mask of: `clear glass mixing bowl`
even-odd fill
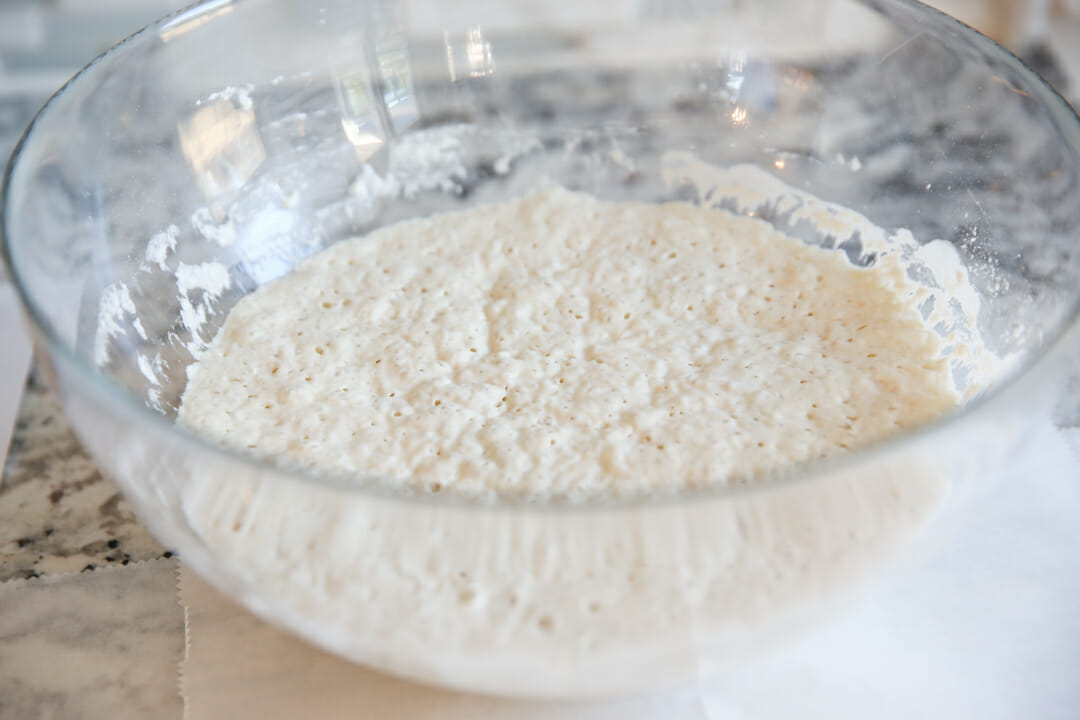
[[[965,508],[965,498],[985,488],[1054,398],[1080,297],[1076,228],[1080,226],[1080,125],[1067,104],[1009,53],[965,26],[910,0],[574,4],[540,22],[452,7],[411,8],[388,2],[214,0],[153,25],[100,57],[60,91],[37,117],[8,165],[3,191],[3,248],[52,379],[82,440],[160,539],[210,582],[261,615],[345,657],[422,681],[489,693],[551,697],[637,692],[686,681],[784,643],[834,610],[860,584]],[[604,198],[716,202],[860,257],[862,239],[794,223],[790,204],[730,202],[688,182],[669,161],[679,151],[717,167],[756,166],[791,187],[853,210],[890,233],[906,227],[917,243],[951,244],[979,295],[978,331],[1003,362],[993,384],[959,413],[839,459],[687,498],[561,507],[474,505],[445,496],[395,494],[354,479],[302,474],[225,450],[173,425],[186,368],[237,300],[321,248],[393,221],[512,196],[547,178]]]

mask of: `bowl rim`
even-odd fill
[[[224,463],[236,464],[280,481],[299,482],[358,495],[374,501],[393,502],[421,507],[485,511],[518,511],[559,515],[678,507],[710,501],[723,501],[785,489],[850,471],[872,460],[896,453],[969,424],[969,418],[982,417],[1014,397],[1023,398],[1040,377],[1040,372],[1068,350],[1076,335],[1080,340],[1080,291],[1036,351],[980,395],[950,411],[917,426],[864,445],[851,452],[820,460],[793,464],[737,484],[714,483],[690,492],[638,495],[620,499],[589,498],[582,501],[530,502],[527,498],[471,499],[452,493],[420,493],[391,489],[370,476],[309,469],[236,450],[192,431],[146,406],[135,394],[100,372],[63,339],[33,300],[13,261],[12,248],[14,241],[8,227],[12,188],[17,167],[41,123],[70,91],[110,59],[171,26],[238,3],[242,0],[201,0],[163,17],[128,35],[88,63],[57,89],[34,115],[13,148],[0,179],[0,263],[6,267],[37,347],[46,350],[45,360],[68,366],[81,386],[100,397],[104,412],[122,415],[124,421],[140,425]],[[874,11],[896,7],[968,37],[984,51],[1011,66],[1029,82],[1039,100],[1055,117],[1069,147],[1080,157],[1080,115],[1060,93],[1016,55],[968,25],[918,0],[849,0]],[[1071,129],[1073,143],[1066,137]]]

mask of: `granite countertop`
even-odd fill
[[[56,396],[34,371],[25,389],[0,488],[0,581],[79,571],[89,572],[108,565],[123,565],[162,556],[171,557],[171,553],[160,546],[139,521],[112,482],[101,475],[94,461],[85,453],[67,421]]]

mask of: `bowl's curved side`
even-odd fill
[[[21,142],[4,179],[3,249],[77,433],[157,534],[218,587],[269,619],[347,657],[418,679],[469,690],[537,696],[597,695],[648,689],[686,680],[789,639],[880,569],[932,518],[963,511],[963,494],[990,476],[1051,400],[1080,300],[1080,266],[1074,232],[1080,225],[1080,124],[1066,104],[1007,52],[914,2],[872,2],[884,15],[861,16],[875,31],[813,49],[753,45],[799,30],[797,13],[765,24],[718,18],[653,20],[584,38],[464,35],[431,43],[398,30],[383,35],[279,14],[287,3],[212,3],[145,31],[83,72],[50,103]],[[714,164],[752,163],[890,228],[909,227],[921,242],[942,239],[957,247],[984,302],[979,329],[1001,355],[1017,353],[1017,375],[954,416],[796,476],[695,500],[580,508],[464,507],[440,499],[387,497],[342,479],[288,474],[184,433],[168,417],[184,385],[184,370],[236,299],[325,245],[397,219],[509,196],[547,176],[607,198],[672,197],[660,177],[661,155],[670,150],[692,150]],[[225,268],[229,286],[221,293],[178,283],[184,270],[209,263]],[[388,59],[377,78],[356,46]],[[251,48],[283,48],[263,68]],[[863,14],[864,4],[837,2],[837,8]]]

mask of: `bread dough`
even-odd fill
[[[870,267],[855,266],[842,252],[811,247],[777,232],[764,221],[682,203],[615,203],[555,187],[506,202],[402,223],[335,245],[239,301],[205,354],[191,367],[179,417],[185,425],[249,452],[406,491],[545,501],[669,494],[751,480],[765,473],[828,456],[920,424],[958,404],[941,339],[926,325],[911,299],[911,285],[895,257],[884,255]]]

